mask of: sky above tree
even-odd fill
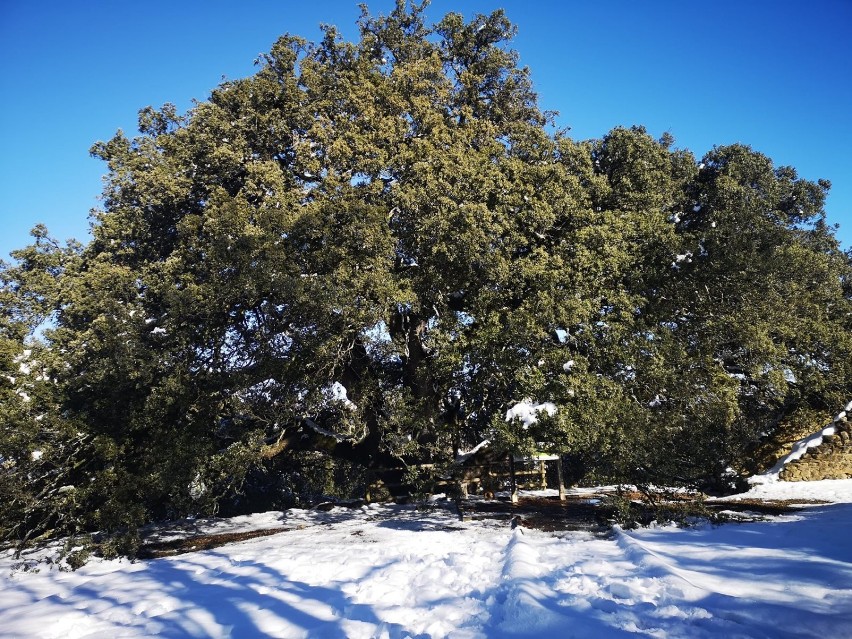
[[[715,145],[742,142],[771,157],[777,165],[793,165],[805,179],[829,179],[833,185],[826,206],[829,223],[840,224],[838,236],[845,247],[852,247],[852,82],[851,4],[846,0],[804,3],[793,0],[723,0],[712,5],[658,0],[640,3],[617,0],[608,3],[508,0],[434,0],[426,14],[435,21],[451,10],[469,17],[503,7],[519,31],[514,43],[523,64],[530,67],[542,108],[559,111],[556,122],[576,139],[599,138],[615,126],[641,124],[655,137],[669,131],[678,145],[701,156]],[[0,258],[29,242],[28,229],[42,221],[56,237],[88,240],[88,211],[98,206],[104,163],[87,156],[93,142],[111,138],[117,129],[133,134],[139,108],[171,102],[184,112],[223,80],[248,76],[255,71],[253,63],[284,31],[318,40],[320,23],[337,25],[346,39],[356,39],[357,3],[340,1],[307,3],[258,0],[237,5],[223,0],[148,1],[143,5],[124,3],[5,2],[0,3],[0,225]],[[369,2],[372,13],[388,13],[393,0]]]

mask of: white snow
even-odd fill
[[[329,430],[322,427],[309,418],[304,418],[304,424],[316,432],[320,434],[325,436],[330,437],[340,442],[346,441],[346,437],[338,433]]]
[[[525,429],[537,422],[539,412],[543,411],[552,416],[556,414],[557,408],[555,404],[551,402],[535,403],[528,399],[516,404],[505,413],[505,421],[509,422],[516,418],[520,420]]]
[[[574,366],[575,365],[575,361],[573,359],[568,361],[563,364],[563,370],[566,372],[570,372]]]
[[[26,366],[25,362],[30,359],[32,353],[32,349],[24,349],[21,354],[14,357],[13,362],[21,364],[21,370],[25,373],[24,367]]]
[[[515,461],[555,461],[560,459],[560,455],[542,452],[537,452],[527,455],[513,455]],[[530,491],[538,494],[543,491]]]
[[[357,409],[357,407],[348,397],[348,391],[344,385],[339,382],[333,382],[330,387],[328,392],[331,399],[336,402],[341,402],[347,408],[351,410]]]
[[[717,499],[716,501],[739,501],[745,499],[783,500],[800,500],[804,501],[813,500],[823,500],[834,503],[852,504],[852,479],[845,479],[841,480],[825,480],[813,482],[803,481],[794,482],[778,481],[762,483],[753,485],[747,492],[727,497]]]
[[[460,521],[449,507],[420,511],[412,507],[372,505],[353,510],[272,512],[239,518],[193,522],[198,531],[217,532],[282,527],[285,532],[170,558],[135,562],[95,559],[76,572],[63,572],[42,564],[40,572],[13,571],[16,561],[8,551],[0,556],[0,634],[5,637],[176,637],[401,638],[615,637],[696,638],[809,637],[823,639],[852,636],[852,549],[847,539],[852,520],[852,480],[788,484],[807,498],[831,498],[839,503],[814,506],[766,521],[692,528],[658,527],[598,536],[583,532],[546,533],[521,527],[511,530],[504,520]],[[776,496],[784,481],[755,488]],[[182,532],[163,530],[162,540]]]
[[[475,447],[468,451],[459,451],[456,457],[456,463],[462,463],[483,449],[490,445],[490,440],[486,439],[475,446]]]

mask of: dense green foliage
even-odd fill
[[[95,215],[89,245],[60,247],[39,227],[33,244],[2,268],[0,335],[0,533],[10,540],[91,530],[122,531],[154,519],[298,500],[305,491],[331,493],[357,490],[364,469],[429,462],[440,465],[486,438],[503,451],[546,449],[568,455],[581,471],[624,480],[706,485],[720,480],[731,466],[747,473],[749,447],[799,410],[830,410],[852,396],[852,258],[839,249],[822,209],[828,184],[810,182],[743,145],[714,148],[702,161],[639,128],[615,128],[602,140],[579,142],[553,130],[549,114],[539,111],[528,74],[506,45],[514,30],[501,11],[466,22],[454,13],[429,26],[421,8],[401,2],[389,17],[362,16],[360,41],[348,44],[330,27],[318,45],[284,35],[263,58],[254,77],[223,83],[185,116],[170,106],[140,111],[140,135],[130,140],[122,133],[92,149],[109,167],[103,210]],[[558,410],[528,427],[505,412],[523,400],[554,403]]]

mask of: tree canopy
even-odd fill
[[[422,6],[399,1],[389,16],[361,15],[359,41],[347,42],[330,26],[319,43],[282,35],[249,78],[224,82],[185,115],[170,105],[141,109],[137,137],[120,133],[91,149],[108,167],[102,210],[94,214],[89,244],[60,246],[39,226],[33,243],[2,268],[0,335],[0,532],[10,540],[76,532],[129,530],[149,520],[251,506],[251,499],[295,503],[309,491],[356,491],[363,468],[448,464],[482,440],[505,452],[545,450],[565,455],[583,472],[620,480],[709,485],[731,472],[749,473],[749,448],[798,414],[828,412],[852,395],[852,255],[841,251],[822,209],[829,183],[809,181],[744,145],[718,146],[701,159],[640,127],[616,128],[600,140],[574,141],[539,107],[529,76],[508,44],[515,30],[501,10],[466,21],[457,13],[428,24]],[[542,407],[535,420],[507,419],[507,412],[521,403]]]

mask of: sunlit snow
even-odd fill
[[[270,512],[241,518],[197,522],[197,527],[210,533],[281,527],[279,534],[168,558],[135,562],[94,559],[75,573],[42,566],[39,572],[15,571],[12,553],[0,554],[0,635],[11,637],[185,637],[390,638],[627,637],[690,638],[849,637],[852,629],[852,550],[846,540],[852,521],[852,479],[829,482],[776,483],[758,487],[763,497],[787,497],[786,487],[793,487],[804,499],[829,498],[836,503],[816,505],[768,521],[692,528],[654,527],[602,536],[584,532],[547,532],[511,527],[503,520],[460,521],[451,508],[371,505],[352,510]]]
[[[515,419],[519,419],[525,429],[537,422],[539,412],[543,411],[551,416],[555,415],[557,411],[556,405],[552,402],[536,403],[532,403],[529,399],[516,404],[505,413],[505,421],[511,421]]]

